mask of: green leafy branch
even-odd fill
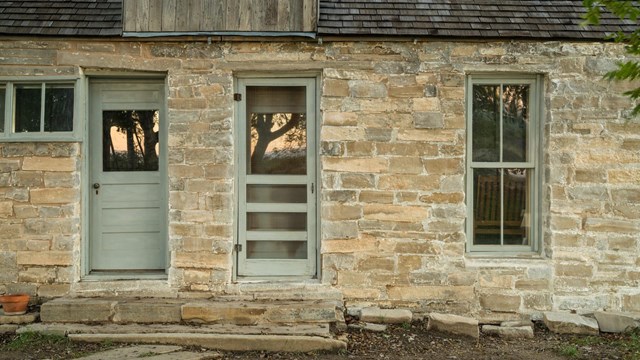
[[[636,25],[640,16],[640,2],[636,1],[604,0],[583,0],[583,4],[587,11],[583,16],[585,20],[582,25],[599,25],[603,10],[608,11],[622,20],[632,20]],[[640,65],[637,59],[617,62],[618,68],[605,74],[604,78],[611,80],[623,80],[632,81],[640,78]],[[640,55],[640,28],[636,28],[633,32],[626,33],[621,30],[609,37],[619,43],[624,43],[626,52],[630,55],[636,56]],[[640,99],[640,87],[622,93],[634,101]],[[633,117],[640,114],[640,102],[634,108],[632,112]]]

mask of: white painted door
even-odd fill
[[[165,136],[162,132],[164,120],[164,84],[160,81],[92,81],[90,85],[89,150],[90,176],[89,196],[90,208],[90,256],[89,263],[91,271],[123,271],[164,270],[166,266],[166,247],[167,239],[165,175],[164,155],[166,151]]]
[[[238,276],[261,277],[314,276],[316,272],[316,212],[315,99],[315,79],[239,79],[238,88],[241,98],[238,108],[238,129],[240,148],[238,166],[238,193],[239,203],[238,226]]]

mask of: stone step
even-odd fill
[[[346,350],[347,346],[346,341],[322,337],[304,336],[268,335],[241,335],[217,334],[171,333],[156,333],[152,334],[71,334],[67,336],[73,341],[95,342],[99,343],[107,341],[116,343],[157,344],[164,344],[188,346],[198,346],[203,348],[230,351],[256,351],[289,352],[334,351]]]
[[[335,300],[273,301],[264,300],[244,301],[218,301],[209,299],[125,298],[60,298],[44,303],[40,308],[40,319],[44,323],[115,324],[169,324],[240,325],[245,326],[299,324],[335,324],[344,322],[341,302]]]
[[[172,333],[217,334],[244,335],[257,335],[261,334],[278,335],[332,337],[329,324],[312,324],[264,325],[244,326],[224,324],[212,325],[191,325],[169,324],[102,324],[96,325],[65,323],[33,323],[19,328],[16,332],[20,333],[31,332],[54,335],[65,336],[72,334],[139,334]]]

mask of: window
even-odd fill
[[[73,134],[75,118],[75,82],[40,82],[36,83],[30,82],[8,82],[0,85],[0,139],[22,140],[55,139],[69,138]]]
[[[467,226],[468,250],[474,252],[483,251],[487,252],[502,251],[520,252],[537,250],[537,213],[539,173],[538,165],[540,100],[539,94],[541,81],[540,77],[506,77],[470,76],[468,80],[467,103],[468,148],[467,155],[467,187],[468,219]]]

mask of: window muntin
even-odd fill
[[[539,87],[539,79],[530,77],[509,79],[471,76],[469,81],[468,122],[470,137],[469,141],[467,181],[469,212],[467,229],[470,251],[528,251],[535,250],[537,245],[534,240],[536,225],[535,209],[537,192],[537,158],[536,154],[538,99],[536,92]]]
[[[63,140],[73,138],[76,120],[76,106],[75,81],[60,81],[30,82],[22,81],[0,83],[0,139],[15,140]]]

